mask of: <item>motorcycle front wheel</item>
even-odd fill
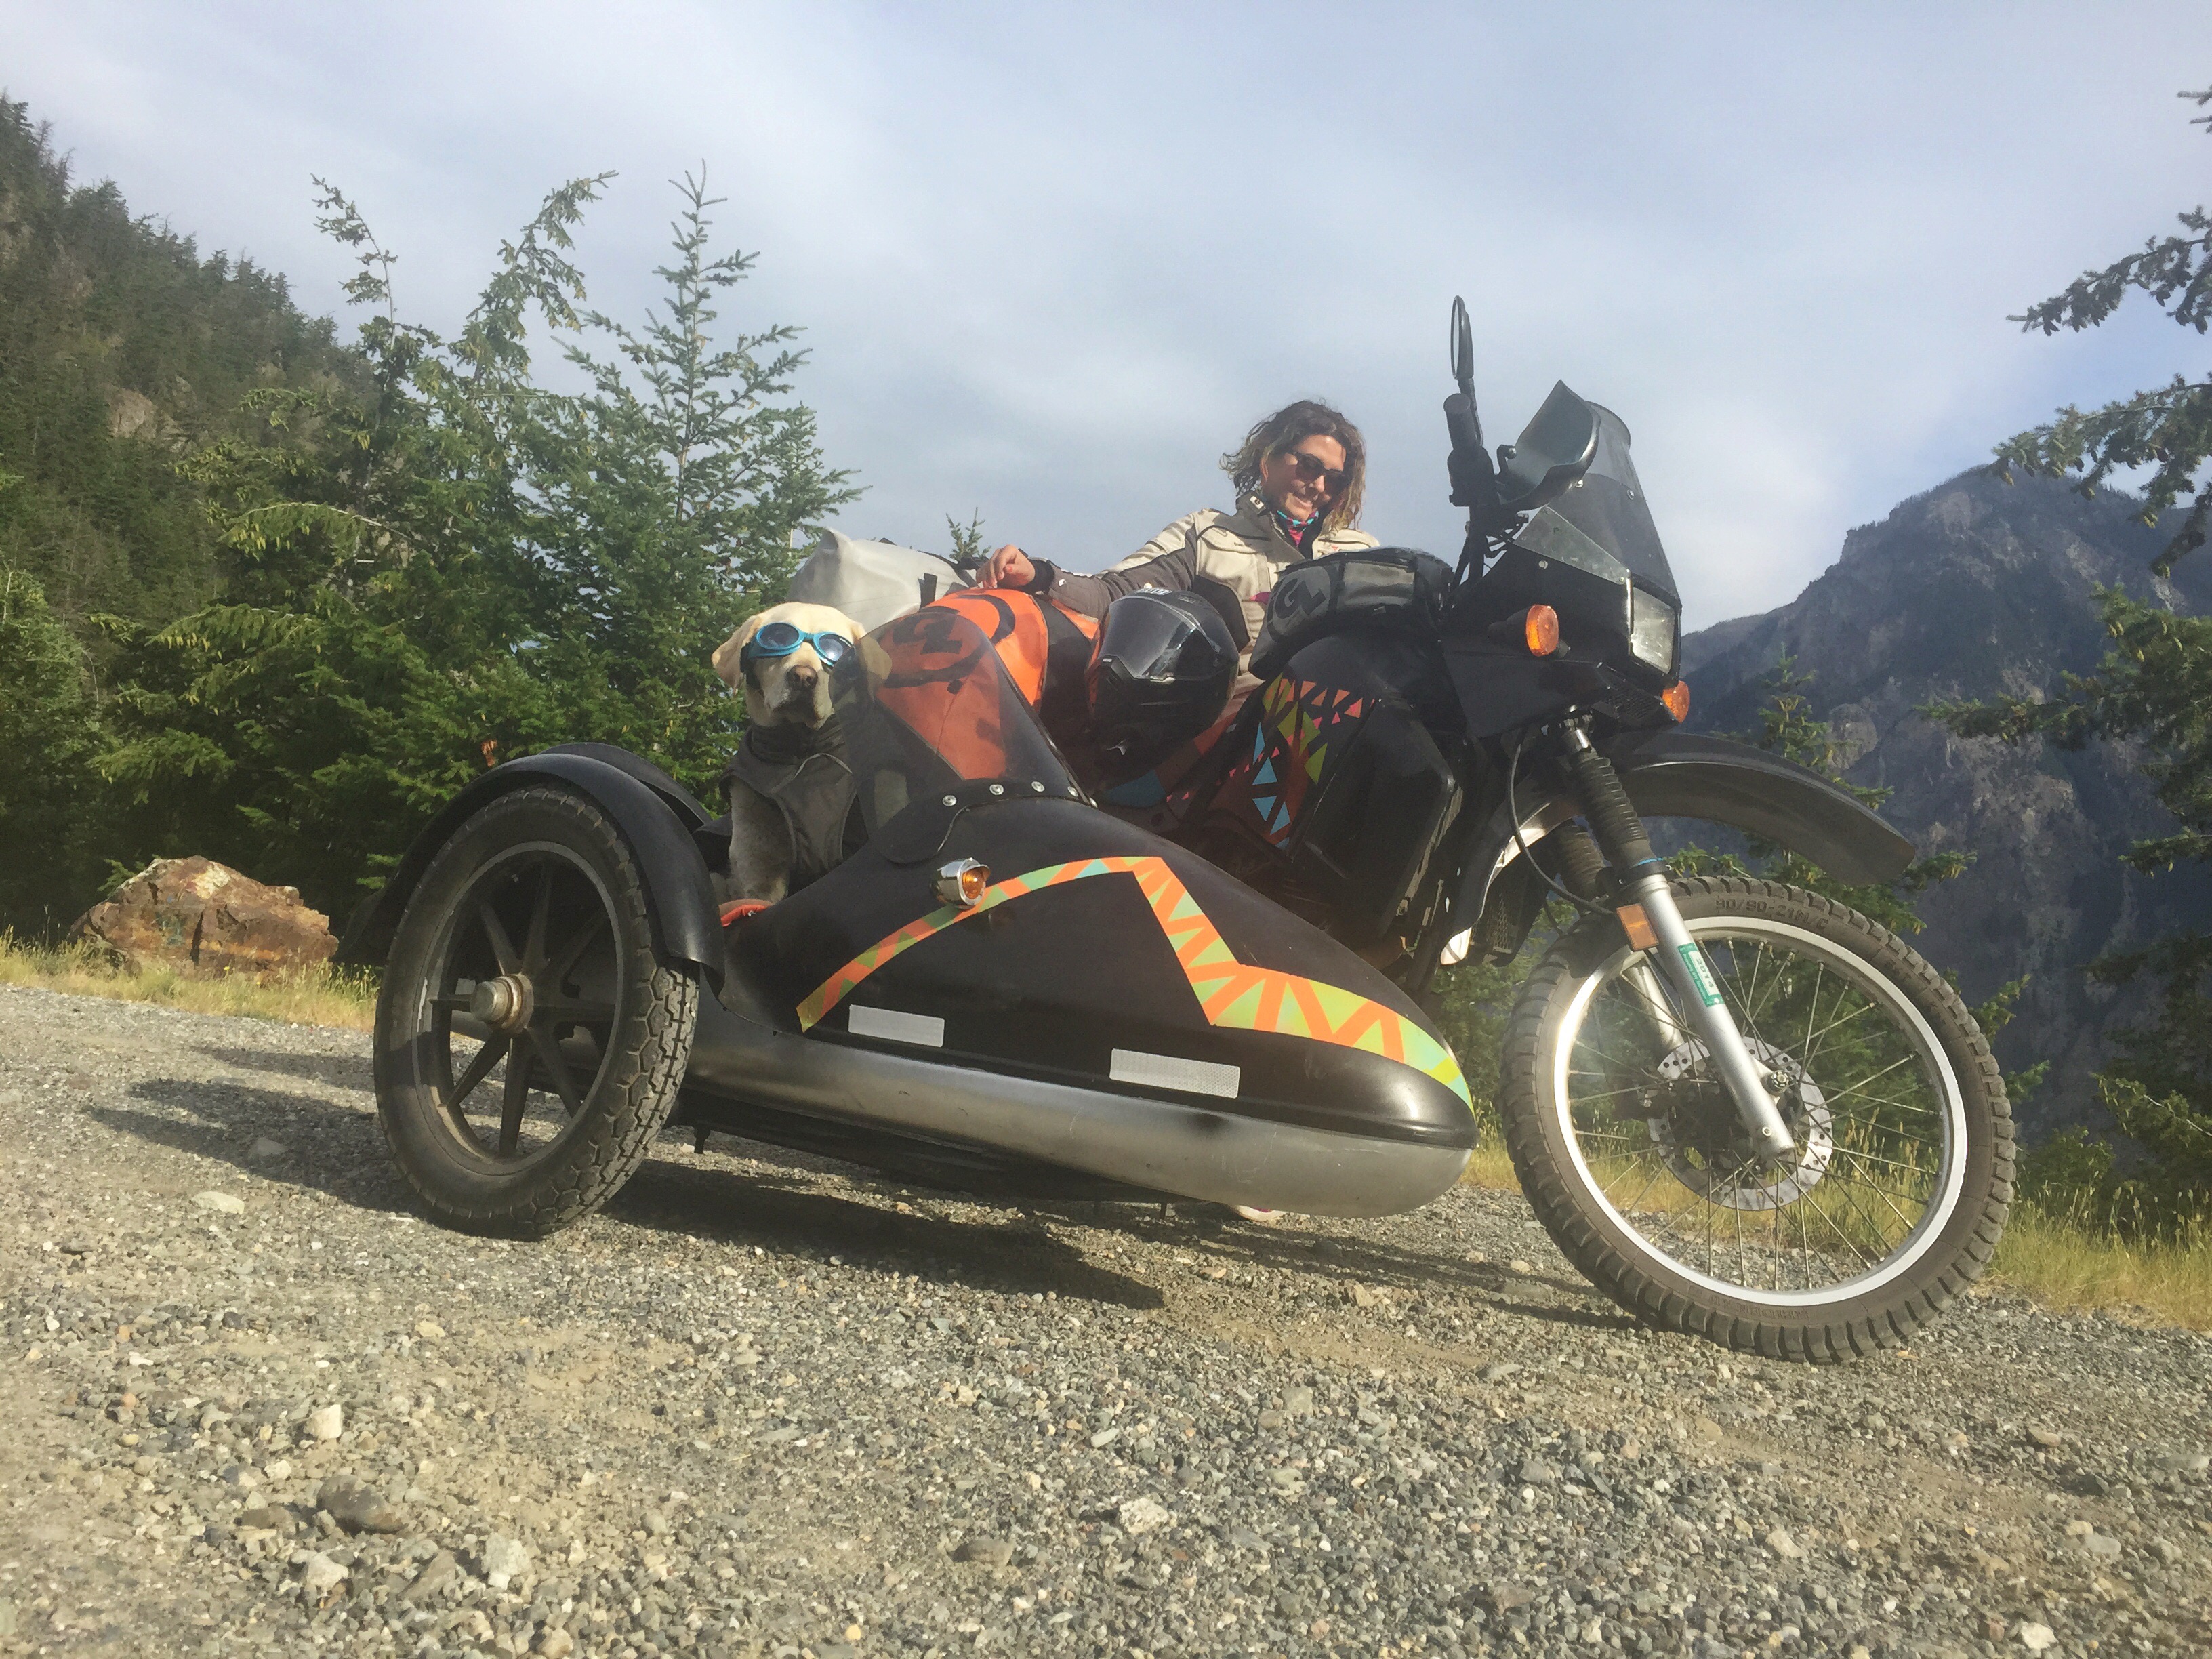
[[[1900,1346],[1985,1270],[1998,1243],[2013,1192],[2010,1106],[1986,1041],[1954,988],[1902,940],[1863,915],[1802,889],[1730,877],[1676,881],[1675,900],[1792,1131],[1797,1151],[1779,1166],[1762,1164],[1701,1043],[1678,1018],[1660,979],[1610,916],[1589,918],[1558,941],[1518,996],[1504,1048],[1500,1107],[1509,1150],[1525,1194],[1555,1243],[1596,1285],[1650,1323],[1771,1357],[1826,1363]]]

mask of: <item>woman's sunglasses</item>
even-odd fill
[[[1347,475],[1346,470],[1328,468],[1318,459],[1309,453],[1293,451],[1285,453],[1285,459],[1290,462],[1300,480],[1310,484],[1317,483],[1329,495],[1334,495],[1342,491]]]
[[[811,644],[823,664],[833,666],[844,659],[853,648],[853,642],[845,635],[832,632],[807,633],[791,623],[777,622],[761,627],[744,647],[742,656],[778,658],[793,654],[801,644]]]

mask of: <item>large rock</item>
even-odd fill
[[[158,860],[77,920],[71,929],[71,940],[102,946],[136,968],[157,964],[199,976],[244,974],[264,978],[320,967],[337,950],[326,915],[305,907],[296,888],[269,886],[204,857]]]

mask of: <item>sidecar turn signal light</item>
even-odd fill
[[[1686,723],[1690,707],[1690,690],[1686,680],[1677,679],[1661,693],[1662,700],[1677,723]]]
[[[1556,611],[1548,605],[1536,604],[1529,606],[1523,615],[1523,635],[1527,648],[1534,656],[1549,656],[1559,648],[1559,619]]]
[[[990,871],[985,865],[973,859],[963,859],[945,864],[938,872],[934,885],[935,895],[946,904],[966,908],[975,906],[991,884]]]

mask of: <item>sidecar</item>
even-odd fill
[[[822,1152],[927,1182],[1035,1197],[1187,1198],[1345,1217],[1396,1213],[1432,1200],[1458,1180],[1477,1133],[1464,1081],[1443,1038],[1407,996],[1359,957],[1195,856],[1091,804],[977,628],[938,609],[881,627],[837,668],[837,705],[865,842],[823,879],[726,928],[716,902],[730,828],[657,767],[617,748],[579,744],[499,765],[460,793],[420,836],[381,894],[353,919],[339,960],[384,965],[374,1051],[380,1112],[399,1164],[434,1215],[477,1231],[542,1234],[588,1212],[620,1186],[668,1122]]]

